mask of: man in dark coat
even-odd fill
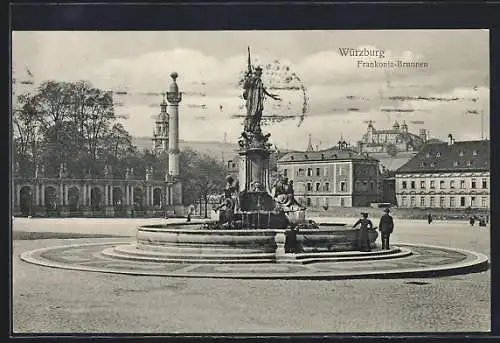
[[[391,209],[387,208],[384,210],[385,214],[381,217],[379,225],[379,229],[381,233],[382,247],[383,250],[389,250],[389,242],[390,234],[393,232],[394,224],[392,216],[390,216],[390,210]]]

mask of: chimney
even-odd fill
[[[454,139],[451,133],[450,135],[449,133],[448,138],[448,145],[453,145],[454,141]]]

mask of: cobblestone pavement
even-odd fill
[[[20,261],[19,256],[22,252],[45,247],[101,241],[105,243],[108,239],[53,239],[13,242],[13,332],[81,332],[160,333],[287,332],[407,332],[488,331],[490,327],[490,272],[436,278],[344,280],[251,280],[176,278],[144,276],[134,276],[67,270],[42,267]],[[394,241],[445,246],[471,250],[489,256],[489,228],[470,227],[465,223],[454,222],[426,224],[422,221],[396,222]],[[13,230],[64,232],[102,232],[111,228],[116,232],[134,232],[135,222],[94,219],[72,221],[70,226],[64,226],[66,220],[38,219],[16,221]]]

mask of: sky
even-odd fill
[[[432,138],[445,139],[451,132],[457,141],[481,139],[483,130],[485,138],[489,138],[489,30],[433,30],[303,31],[39,31],[15,31],[12,35],[12,69],[15,80],[31,80],[33,85],[16,82],[14,93],[32,92],[37,85],[46,80],[66,81],[89,80],[94,87],[114,91],[115,113],[129,117],[121,121],[133,136],[152,136],[154,116],[160,112],[159,104],[171,81],[169,74],[174,71],[179,74],[177,82],[184,95],[179,108],[179,123],[180,139],[188,141],[224,141],[236,143],[241,133],[245,112],[239,80],[247,67],[247,46],[251,49],[252,65],[264,67],[263,81],[270,92],[280,96],[281,101],[266,99],[264,115],[290,119],[264,125],[262,130],[271,133],[271,142],[281,148],[305,150],[310,134],[313,146],[323,149],[336,144],[341,137],[354,144],[366,133],[367,123],[371,119],[376,129],[389,129],[395,121],[408,123],[409,131],[418,134],[419,128],[426,128]],[[383,56],[344,56],[348,49],[383,52]],[[380,63],[398,62],[420,62],[420,67],[380,67]]]

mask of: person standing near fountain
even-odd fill
[[[393,232],[394,224],[392,216],[390,216],[390,210],[391,209],[387,208],[383,211],[385,212],[383,216],[381,217],[379,225],[379,229],[381,233],[382,247],[383,250],[389,250],[389,239],[392,232]]]
[[[359,240],[358,242],[360,250],[363,251],[367,252],[371,251],[369,239],[369,230],[373,229],[373,225],[371,221],[371,220],[368,219],[368,213],[362,213],[362,218],[359,219],[353,226],[353,228],[355,228],[359,225],[360,225],[359,236]]]

